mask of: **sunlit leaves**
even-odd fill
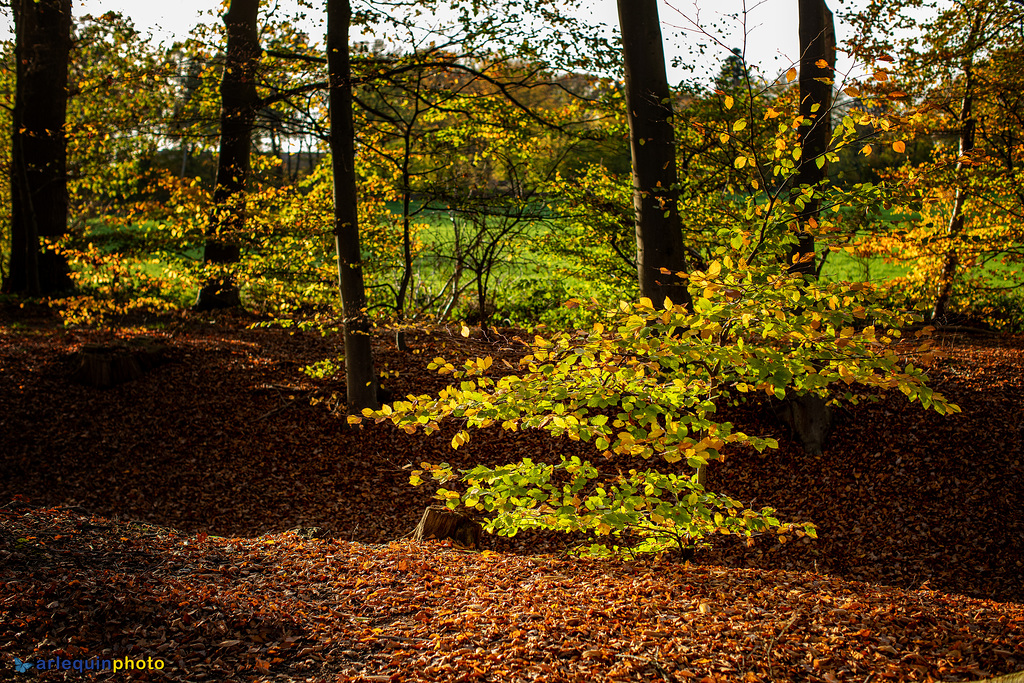
[[[716,418],[718,400],[760,392],[779,399],[799,393],[829,394],[829,385],[899,387],[910,399],[944,412],[958,409],[923,385],[924,375],[916,366],[901,367],[876,330],[905,324],[905,318],[879,306],[879,293],[867,285],[813,284],[777,268],[755,268],[727,257],[688,275],[694,298],[693,311],[676,306],[659,311],[648,298],[633,304],[624,302],[605,314],[607,323],[584,335],[534,336],[520,374],[490,379],[487,359],[465,362],[460,370],[437,358],[434,367],[450,367],[458,383],[434,397],[422,396],[372,416],[408,428],[453,416],[471,428],[499,422],[507,429],[529,427],[593,443],[597,452],[629,460],[672,463],[685,461],[694,468],[718,459],[728,443],[762,449],[778,446],[773,440],[742,433]],[[694,543],[711,533],[748,533],[764,521],[763,513],[724,514],[722,508],[739,509],[738,502],[718,498],[696,485],[695,480],[650,468],[618,476],[585,462],[563,462],[562,467],[525,461],[492,469],[479,467],[463,476],[472,503],[498,515],[489,521],[491,531],[508,534],[534,527],[612,534],[640,533],[634,551],[645,552]],[[561,469],[573,473],[570,498],[553,482]],[[859,330],[852,322],[870,316],[876,325]],[[455,435],[452,446],[462,446],[470,436],[464,429]],[[668,501],[653,491],[672,492]]]

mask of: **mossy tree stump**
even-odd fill
[[[480,524],[466,516],[442,506],[435,505],[427,508],[414,532],[414,540],[418,541],[431,540],[451,540],[459,545],[475,548],[479,547],[482,528]]]
[[[105,344],[86,344],[74,356],[76,366],[70,377],[76,382],[98,388],[107,388],[138,379],[151,369],[165,362],[166,347],[147,339]]]

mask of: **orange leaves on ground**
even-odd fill
[[[312,382],[298,368],[331,353],[332,340],[274,330],[246,330],[221,323],[167,333],[173,361],[137,382],[101,392],[67,384],[61,359],[94,333],[72,330],[0,331],[0,487],[0,644],[13,656],[159,655],[169,662],[160,680],[409,681],[494,680],[606,681],[967,680],[1024,669],[1024,600],[1017,563],[1024,554],[1024,510],[1009,484],[1024,476],[1017,423],[1024,408],[1024,338],[937,339],[947,358],[929,368],[936,386],[965,410],[953,419],[907,410],[901,396],[852,408],[839,423],[825,457],[809,456],[787,441],[777,453],[730,452],[709,474],[729,483],[729,495],[819,523],[818,541],[790,534],[743,539],[723,537],[694,563],[569,561],[556,554],[572,539],[523,533],[513,539],[488,538],[486,553],[397,540],[412,529],[429,500],[429,490],[408,487],[409,465],[446,461],[458,470],[486,455],[548,459],[586,453],[591,444],[554,440],[534,432],[482,431],[455,453],[447,446],[457,427],[442,425],[442,435],[410,437],[386,424],[348,430],[328,411],[330,393],[345,393],[336,377]],[[504,336],[465,339],[457,327],[449,333],[410,333],[408,341],[420,354],[399,354],[388,339],[375,347],[382,364],[397,374],[389,387],[398,396],[438,391],[447,381],[424,367],[439,355],[458,365],[471,356],[498,359],[487,371],[512,372],[524,351]],[[756,406],[724,409],[740,429],[771,434],[778,419]]]

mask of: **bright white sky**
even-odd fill
[[[766,75],[773,76],[787,69],[798,58],[797,17],[797,0],[746,0],[748,10],[746,31],[748,63],[760,65]],[[707,27],[717,23],[719,30],[730,29],[730,35],[722,41],[730,48],[743,46],[743,26],[733,15],[743,15],[744,0],[660,0],[667,58],[689,55],[688,46],[708,40],[694,33],[692,19]],[[140,30],[153,32],[159,38],[183,37],[195,23],[204,20],[204,13],[218,6],[218,0],[173,0],[162,2],[155,0],[73,0],[76,15],[114,10],[131,16]],[[591,0],[585,19],[613,26],[617,25],[616,0]],[[706,58],[709,64],[718,64],[728,53],[714,46]],[[850,7],[850,0],[846,0],[845,8],[838,0],[829,0],[830,8],[836,13]],[[846,34],[845,26],[837,20],[837,38],[840,45]],[[682,71],[670,71],[670,78],[675,81],[684,76]],[[851,65],[840,62],[838,71],[843,72]],[[206,13],[205,22],[214,19]],[[281,4],[286,8],[289,3],[285,0]]]
[[[760,66],[766,76],[772,77],[786,70],[796,61],[798,54],[797,21],[797,0],[659,0],[667,58],[689,56],[691,46],[710,41],[694,31],[694,20],[707,29],[717,24],[717,31],[729,31],[722,40],[727,48],[742,47],[744,28],[738,18],[747,7],[747,62]],[[158,39],[170,40],[176,37],[184,37],[195,23],[217,21],[209,12],[220,5],[217,0],[73,0],[75,15],[97,14],[113,10],[130,16],[141,31],[153,33]],[[589,21],[615,26],[617,19],[615,0],[591,0],[583,16]],[[728,52],[720,46],[709,45],[703,69],[716,69]],[[863,1],[861,0],[834,0],[828,1],[835,14]],[[836,17],[837,38],[840,45],[847,34],[846,26]],[[853,65],[840,54],[839,72],[844,73]],[[670,69],[670,80],[677,81],[686,75],[684,71]],[[285,9],[291,4],[286,0],[278,0]]]

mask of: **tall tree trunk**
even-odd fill
[[[835,37],[833,15],[823,0],[799,0],[800,81],[800,115],[811,124],[797,130],[801,153],[792,192],[794,199],[802,197],[803,205],[795,215],[798,227],[797,242],[789,252],[790,272],[812,275],[816,274],[814,226],[820,210],[819,188],[815,187],[815,195],[808,199],[800,191],[806,186],[817,186],[828,177],[825,155],[832,137],[831,114],[835,60]],[[805,393],[788,397],[776,411],[791,428],[803,445],[806,452],[821,456],[832,424],[832,412],[823,398],[813,393]]]
[[[678,208],[678,185],[672,101],[666,73],[657,0],[617,0],[625,70],[627,117],[629,122],[636,231],[638,277],[641,296],[649,297],[656,306],[661,306],[667,296],[675,304],[691,305],[691,299],[684,280],[676,277],[675,273],[687,271],[687,263]],[[662,273],[665,268],[672,274]]]
[[[347,397],[347,410],[351,413],[379,406],[372,354],[370,321],[367,313],[357,216],[357,187],[356,183],[352,85],[349,46],[349,31],[352,13],[350,0],[328,0],[327,42],[329,79],[330,143],[332,158],[334,206],[334,231],[337,259],[338,279],[344,314],[344,333]]]
[[[230,266],[240,260],[239,239],[245,226],[246,214],[245,188],[250,171],[251,138],[256,112],[260,103],[256,88],[256,76],[261,54],[257,30],[259,0],[232,0],[224,19],[227,37],[226,60],[220,88],[221,98],[221,129],[218,167],[214,196],[215,209],[204,247],[204,263],[208,265]],[[195,304],[197,311],[234,306],[239,304],[237,285],[229,274],[224,274],[206,283],[200,291]]]
[[[65,130],[69,55],[71,44],[71,0],[11,0],[15,24],[16,93],[12,119],[12,161],[10,177],[12,210],[11,239],[11,265],[3,285],[3,291],[37,296],[61,292],[71,289],[68,264],[63,256],[43,246],[41,240],[59,238],[67,232],[68,203]]]
[[[835,37],[833,15],[823,0],[799,0],[800,75],[799,79],[800,101],[800,115],[812,125],[798,128],[801,156],[795,181],[794,194],[798,197],[802,186],[816,186],[827,177],[825,155],[832,136],[831,111],[835,62]],[[796,217],[799,227],[798,242],[790,251],[791,271],[810,275],[815,273],[815,239],[812,225],[819,213],[820,201],[816,196],[807,201]]]
[[[965,183],[962,179],[958,184],[951,214],[947,229],[947,237],[950,241],[943,263],[943,267],[939,279],[939,288],[931,315],[932,320],[940,322],[946,317],[953,287],[960,261],[959,254],[954,242],[962,233],[964,225],[964,216],[963,209],[966,197]],[[969,48],[968,55],[963,64],[965,90],[961,105],[959,121],[959,157],[956,167],[957,177],[963,175],[966,159],[974,149],[976,124],[973,114],[973,90],[974,86],[973,49]],[[976,31],[972,31],[970,41],[972,45]]]

